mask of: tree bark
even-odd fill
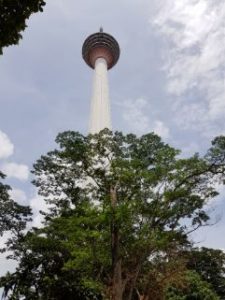
[[[112,286],[112,300],[122,300],[123,298],[123,288],[121,272],[121,260],[119,260],[115,263],[113,271]]]
[[[123,296],[123,292],[124,288],[123,289],[122,274],[122,260],[120,256],[119,249],[119,231],[118,224],[116,224],[116,222],[115,215],[117,202],[116,187],[112,188],[111,188],[110,192],[111,198],[111,202],[113,214],[111,224],[111,244],[112,266],[112,292],[111,299],[114,300],[122,300]]]
[[[137,268],[135,273],[131,281],[129,292],[126,300],[131,300],[133,295],[133,293],[135,289],[136,282],[139,274],[140,268],[140,264]],[[136,291],[137,293],[137,290]]]

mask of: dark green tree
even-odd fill
[[[83,299],[96,300],[98,295],[96,289],[87,288],[82,283],[83,274],[78,272],[78,270],[66,270],[64,267],[65,263],[71,258],[71,254],[64,245],[64,237],[59,233],[53,231],[53,227],[51,227],[29,233],[19,241],[20,246],[15,249],[20,252],[21,259],[17,270],[12,274],[8,273],[0,279],[0,285],[4,287],[4,291],[3,298],[10,299],[20,299],[24,297],[31,300],[48,299],[55,299],[62,300],[66,299],[71,300],[78,300]],[[14,258],[17,258],[18,252]]]
[[[29,207],[20,205],[14,201],[10,198],[9,193],[10,188],[8,185],[4,184],[0,181],[0,236],[2,236],[6,231],[10,231],[13,234],[17,234],[22,231],[26,227],[26,223],[30,220],[31,213],[31,209]],[[0,171],[0,178],[1,180],[5,178],[4,173],[3,175]]]
[[[189,271],[187,272],[186,273],[186,277],[184,281],[183,287],[175,288],[177,287],[170,287],[167,292],[166,300],[217,300],[221,299],[213,290],[210,284],[203,280],[199,274],[193,271]]]
[[[180,152],[162,142],[159,137],[151,133],[139,138],[132,134],[126,135],[106,130],[97,135],[87,137],[72,131],[59,134],[56,140],[60,148],[41,157],[34,166],[35,179],[34,183],[50,207],[49,212],[45,213],[45,228],[35,229],[27,234],[22,241],[12,244],[14,257],[20,262],[16,272],[3,277],[0,284],[5,287],[5,297],[9,299],[18,299],[15,297],[24,297],[28,299],[60,299],[67,287],[72,285],[71,296],[79,291],[83,291],[83,298],[99,297],[99,292],[104,299],[120,300],[152,299],[152,280],[164,287],[169,286],[168,274],[176,277],[174,270],[178,265],[175,259],[189,245],[188,234],[209,222],[209,217],[204,209],[204,204],[219,194],[215,189],[215,182],[224,183],[225,167],[225,137],[219,137],[213,141],[213,146],[203,158],[198,155],[185,159],[179,157]],[[63,287],[56,295],[53,290],[57,287]],[[164,294],[158,299],[165,299]],[[183,270],[181,261],[179,269]]]
[[[211,249],[203,247],[204,248],[198,248],[194,249],[188,253],[188,262],[187,267],[191,270],[193,270],[199,274],[204,281],[210,283],[214,290],[221,299],[225,299],[225,253],[221,250]]]
[[[41,11],[42,12],[45,4],[45,0],[0,0],[0,54],[2,54],[3,48],[12,45],[17,44],[22,37],[21,32],[25,30],[26,26],[26,22],[29,18],[31,14]]]

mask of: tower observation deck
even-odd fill
[[[93,134],[98,132],[105,128],[111,129],[110,101],[109,99],[108,70],[112,68],[117,62],[119,58],[120,54],[120,50],[118,42],[110,34],[103,32],[103,28],[100,28],[100,31],[89,36],[84,42],[82,49],[82,54],[83,58],[89,67],[90,66],[94,70],[93,91],[91,101],[91,110],[89,128],[89,133]]]

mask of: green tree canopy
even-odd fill
[[[188,255],[188,262],[187,267],[192,270],[196,271],[201,277],[205,281],[211,284],[214,290],[221,299],[225,299],[225,254],[222,250],[212,249],[207,248],[203,247],[204,248],[197,248],[190,251]]]
[[[2,54],[3,48],[14,44],[18,44],[19,41],[22,37],[21,32],[25,30],[26,26],[26,22],[30,15],[39,11],[43,11],[43,7],[45,4],[45,0],[0,0],[0,54]]]
[[[186,274],[185,283],[183,288],[179,287],[181,288],[170,287],[167,292],[166,300],[217,300],[222,299],[218,297],[218,296],[212,289],[211,285],[202,279],[200,275],[197,273],[192,271],[188,271]]]
[[[10,188],[8,185],[4,184],[0,181],[0,236],[2,236],[6,231],[10,231],[14,234],[18,233],[26,227],[26,223],[30,220],[31,210],[30,208],[26,206],[22,206],[17,203],[10,198],[9,193]],[[0,179],[4,179],[5,178],[4,174],[0,172]]]
[[[215,182],[224,183],[225,161],[225,137],[219,137],[213,141],[213,146],[203,158],[196,154],[188,159],[180,158],[179,151],[162,142],[160,138],[152,133],[138,137],[132,134],[125,135],[104,130],[100,134],[86,136],[70,131],[59,134],[56,140],[59,148],[40,158],[34,166],[35,179],[34,183],[50,207],[49,212],[45,213],[45,226],[41,229],[33,229],[21,240],[10,244],[19,263],[16,272],[1,279],[1,285],[5,287],[5,296],[11,299],[22,297],[29,299],[61,299],[59,290],[54,294],[55,287],[61,288],[62,295],[68,286],[71,298],[81,290],[83,299],[93,299],[93,297],[116,300],[130,300],[141,299],[150,300],[154,291],[153,280],[164,293],[153,300],[164,299],[167,288],[176,279],[182,280],[185,262],[176,258],[191,244],[188,239],[189,233],[208,223],[209,217],[203,206],[218,194],[215,188]]]

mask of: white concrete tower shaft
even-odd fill
[[[93,88],[91,102],[91,108],[89,128],[89,133],[94,134],[99,132],[105,128],[111,129],[111,123],[110,104],[109,93],[108,76],[108,72],[107,61],[101,57],[96,59],[95,64],[93,83]]]
[[[104,32],[101,27],[100,32],[90,35],[85,41],[83,45],[82,51],[82,55],[84,60],[94,71],[93,88],[91,102],[91,109],[89,127],[89,133],[93,134],[97,133],[105,128],[111,129],[110,99],[109,98],[108,71],[110,69],[116,64],[119,58],[120,52],[119,46],[116,40],[110,35]]]

